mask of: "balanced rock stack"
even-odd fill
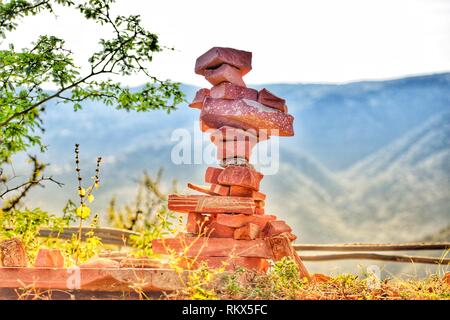
[[[205,174],[205,181],[210,186],[203,186],[188,184],[190,188],[203,194],[201,195],[169,195],[168,206],[171,211],[188,213],[187,226],[187,233],[168,239],[160,239],[153,241],[153,250],[157,253],[167,253],[172,250],[185,253],[195,263],[205,262],[212,267],[220,267],[224,261],[227,267],[232,269],[238,266],[263,271],[267,269],[269,259],[278,260],[285,256],[293,257],[298,262],[302,275],[309,276],[306,270],[290,243],[297,238],[291,232],[291,228],[283,221],[278,220],[274,215],[266,215],[264,210],[266,195],[258,191],[264,174],[257,172],[249,162],[252,149],[259,141],[267,140],[272,136],[293,136],[293,116],[288,114],[285,100],[276,96],[264,88],[259,91],[246,87],[242,77],[251,70],[252,53],[229,48],[214,47],[198,58],[195,67],[195,72],[203,76],[214,86],[210,89],[203,88],[198,91],[190,107],[200,109],[201,130],[211,132],[211,140],[217,147],[217,156],[222,168],[208,167]]]

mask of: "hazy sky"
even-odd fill
[[[177,51],[158,54],[152,65],[153,73],[160,77],[203,86],[208,84],[204,79],[193,72],[195,59],[212,46],[228,46],[253,52],[253,70],[245,77],[246,83],[291,82],[345,82],[364,79],[383,79],[415,74],[450,71],[450,0],[376,0],[372,1],[354,0],[312,0],[308,1],[292,0],[224,0],[220,1],[206,0],[118,0],[117,7],[119,14],[142,14],[144,23],[151,31],[159,34],[162,44],[175,47]],[[58,10],[59,19],[48,15],[38,17],[26,18],[26,23],[8,38],[23,47],[40,34],[51,33],[64,37],[80,62],[86,60],[88,55],[96,46],[99,36],[108,34],[107,30],[99,31],[91,23],[87,23],[77,14],[68,14],[66,10]],[[145,77],[133,77],[126,80],[129,85],[137,85],[146,81]]]

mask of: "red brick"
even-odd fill
[[[261,90],[260,90],[258,94],[258,102],[266,106],[279,110],[286,113],[287,109],[285,107],[286,101],[283,99],[276,96],[266,89],[265,88]]]
[[[229,186],[225,186],[217,184],[211,184],[210,189],[211,192],[215,194],[217,194],[223,196],[228,196],[229,194],[230,188]]]
[[[185,254],[186,257],[205,256],[221,256],[219,257],[228,256],[253,257],[268,258],[272,258],[272,250],[266,241],[261,239],[251,240],[237,240],[230,238],[218,238],[196,237],[179,236],[175,238],[158,239],[152,241],[152,248],[155,253],[164,254],[170,253],[170,248],[176,252]]]
[[[27,259],[24,245],[18,238],[14,238],[9,240],[4,240],[0,242],[0,265],[4,267],[27,267]]]
[[[263,236],[266,237],[270,237],[278,235],[282,233],[289,233],[293,230],[285,223],[285,221],[278,220],[276,221],[272,221],[268,222],[262,232]]]
[[[38,252],[35,262],[34,266],[36,267],[51,268],[63,268],[64,266],[64,258],[60,250],[58,249],[47,249],[41,248]]]
[[[214,219],[217,223],[231,227],[235,228],[239,228],[244,226],[249,223],[255,224],[259,226],[260,230],[264,228],[268,222],[276,220],[276,217],[273,215],[254,215],[232,214],[217,214]]]
[[[251,129],[255,130],[259,136],[267,135],[284,136],[294,136],[293,123],[293,116],[272,108],[267,107],[256,101],[245,99],[232,100],[220,99],[216,99],[209,97],[205,97],[204,104],[200,116],[202,124],[202,130],[208,129],[217,129],[225,126],[229,126],[239,128],[246,130]]]
[[[193,101],[189,104],[189,107],[194,108],[201,109],[203,105],[204,98],[208,96],[210,96],[210,90],[206,88],[202,88],[197,91]]]
[[[223,170],[224,169],[212,167],[208,167],[205,173],[205,182],[208,183],[215,184],[219,184],[218,180],[217,179],[220,174]]]
[[[232,186],[234,185],[252,189],[257,191],[259,188],[260,182],[263,177],[262,174],[249,167],[241,166],[228,166],[222,171],[218,177],[219,184]]]
[[[169,195],[168,204],[169,210],[185,213],[195,212],[202,213],[232,213],[253,214],[255,209],[255,204],[252,199],[241,197],[233,197],[192,195]]]
[[[231,100],[244,98],[257,101],[258,97],[258,91],[254,89],[236,85],[232,83],[228,82],[223,82],[211,88],[210,95],[213,98],[222,99],[226,99]]]
[[[262,272],[267,272],[269,265],[267,259],[251,257],[231,257],[227,256],[221,257],[206,257],[201,256],[194,258],[187,258],[182,260],[179,267],[185,268],[190,270],[198,268],[203,264],[205,264],[210,268],[214,269],[225,268],[225,270],[232,271],[240,268],[244,268],[244,269]]]
[[[218,85],[223,82],[229,82],[239,86],[245,87],[246,86],[242,78],[240,71],[234,67],[226,64],[222,64],[219,68],[212,70],[205,70],[205,79],[213,85]]]
[[[251,70],[252,54],[251,52],[244,51],[231,48],[217,47],[213,47],[201,56],[197,58],[195,66],[195,73],[202,75],[204,75],[207,69],[213,69],[225,63],[231,65],[240,70],[241,75],[245,75]]]
[[[260,230],[259,226],[257,224],[249,223],[244,226],[236,229],[235,228],[234,235],[234,239],[241,240],[253,240],[255,239],[259,236]]]
[[[214,221],[210,222],[212,223],[207,223],[204,228],[202,233],[205,237],[216,238],[233,238],[235,228],[231,228],[231,227],[220,224]]]

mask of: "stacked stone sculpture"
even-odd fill
[[[268,139],[272,136],[293,136],[293,116],[289,114],[284,99],[278,97],[266,89],[258,90],[246,87],[242,77],[251,70],[252,53],[230,48],[214,47],[199,57],[196,62],[195,71],[214,86],[210,89],[199,89],[189,107],[201,110],[200,116],[201,130],[211,132],[211,140],[217,147],[217,156],[222,167],[208,167],[205,174],[205,181],[209,186],[196,185],[189,183],[187,187],[201,193],[201,195],[169,195],[168,206],[170,210],[187,214],[187,233],[173,238],[155,240],[152,245],[154,252],[165,254],[171,251],[182,252],[195,264],[203,262],[214,268],[224,265],[229,269],[241,267],[262,271],[268,270],[268,260],[278,260],[286,256],[293,258],[298,264],[302,275],[308,277],[307,271],[291,244],[296,238],[291,229],[284,221],[279,220],[273,215],[267,215],[264,210],[266,197],[259,189],[263,174],[259,173],[249,162],[253,147],[259,142]]]

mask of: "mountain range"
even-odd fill
[[[261,86],[286,99],[290,112],[295,118],[295,137],[279,138],[280,154],[280,166],[277,174],[265,176],[261,188],[268,196],[266,211],[277,215],[291,225],[301,242],[377,242],[414,241],[428,237],[450,224],[450,72],[385,81],[368,81],[343,84],[269,84]],[[117,195],[118,201],[127,202],[136,192],[136,180],[144,169],[154,174],[161,166],[165,169],[166,186],[173,178],[178,180],[181,192],[189,191],[184,188],[187,182],[202,184],[206,164],[192,164],[174,165],[171,160],[171,151],[176,142],[170,140],[174,129],[183,128],[200,136],[197,120],[200,112],[183,105],[169,115],[159,111],[138,114],[112,110],[104,105],[87,103],[82,111],[74,112],[66,105],[48,105],[44,120],[46,131],[44,138],[49,150],[40,158],[51,164],[47,172],[66,184],[62,189],[52,185],[33,191],[27,202],[27,206],[39,206],[55,212],[60,211],[68,197],[76,197],[76,185],[73,148],[75,143],[80,143],[82,171],[88,178],[93,173],[96,155],[104,158],[101,175],[102,185],[96,198],[95,209],[102,213],[112,195]],[[22,165],[25,155],[19,155],[15,162],[17,172],[26,172]],[[182,85],[188,101],[198,88]]]

